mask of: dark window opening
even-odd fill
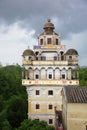
[[[36,57],[36,60],[38,60],[38,57]]]
[[[62,79],[65,79],[65,74],[62,74]]]
[[[53,95],[53,90],[49,90],[48,93],[48,95]]]
[[[49,105],[49,109],[52,109],[54,107],[51,105]]]
[[[40,52],[35,52],[36,55],[40,54],[38,53]]]
[[[40,39],[40,44],[43,45],[43,39]]]
[[[39,118],[34,119],[38,121],[39,121]]]
[[[69,59],[72,59],[72,56],[69,56]]]
[[[57,56],[54,56],[54,61],[58,60],[57,59]]]
[[[40,105],[38,104],[36,104],[36,109],[40,109]]]
[[[39,79],[39,75],[37,73],[35,76],[36,79]]]
[[[49,74],[49,79],[52,79],[52,74]]]
[[[36,90],[36,95],[40,95],[40,91],[38,90]]]
[[[41,57],[42,62],[43,61],[47,60],[46,59],[45,55],[44,57]]]
[[[56,39],[56,45],[58,45],[58,39]]]
[[[53,124],[53,119],[49,119],[49,124]]]
[[[48,38],[47,41],[48,44],[51,44],[51,38]]]

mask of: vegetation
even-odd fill
[[[21,124],[21,126],[17,129],[20,130],[54,130],[56,129],[52,126],[50,126],[44,121],[32,120],[28,119],[30,120],[24,120]]]
[[[54,127],[48,126],[46,122],[42,121],[31,120],[27,120],[27,96],[26,89],[25,87],[21,85],[21,67],[18,65],[14,65],[6,66],[4,67],[0,65],[0,130],[26,130],[39,130],[37,129],[44,130],[54,130]],[[87,68],[81,68],[79,69],[80,81],[80,86],[87,86]]]
[[[87,86],[87,68],[80,68],[79,71],[79,76],[80,86]]]
[[[0,130],[10,130],[14,129],[13,130],[18,127],[19,127],[21,122],[25,119],[27,119],[27,94],[25,90],[25,86],[24,88],[21,84],[21,67],[18,65],[15,66],[11,65],[12,66],[8,66],[4,67],[0,66]]]

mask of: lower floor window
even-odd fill
[[[34,119],[38,121],[39,121],[39,118]]]
[[[40,109],[40,105],[38,104],[36,104],[36,109]]]
[[[49,124],[53,124],[53,119],[49,119]]]
[[[49,109],[52,109],[52,105],[49,105]]]

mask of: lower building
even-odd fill
[[[63,109],[62,113],[64,130],[87,130],[87,87],[78,87],[74,86],[72,87],[67,86],[65,87],[64,87],[62,92],[63,104]]]

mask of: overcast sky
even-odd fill
[[[17,63],[21,65],[22,63],[22,58],[21,56],[23,52],[28,46],[32,49],[34,44],[35,46],[38,42],[37,36],[42,32],[43,32],[43,25],[48,21],[46,20],[50,18],[53,23],[54,23],[55,27],[55,32],[59,33],[61,36],[61,42],[62,44],[67,46],[66,50],[67,48],[73,48],[77,50],[79,54],[79,65],[82,66],[87,66],[87,0],[38,0],[0,0],[0,60],[1,64],[5,65],[10,64],[15,64]]]

